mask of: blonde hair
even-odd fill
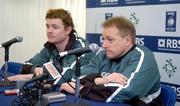
[[[132,42],[135,43],[136,31],[134,25],[131,23],[132,22],[124,17],[120,16],[116,16],[116,17],[109,18],[109,19],[105,21],[102,25],[105,29],[105,27],[109,27],[114,26],[118,28],[116,29],[118,29],[121,34],[122,32],[121,36],[123,37],[127,37],[126,36],[130,35],[132,39]]]

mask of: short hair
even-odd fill
[[[128,36],[129,34],[131,36],[133,43],[135,43],[136,31],[134,26],[131,21],[122,16],[115,16],[117,17],[113,17],[106,20],[102,25],[105,29],[105,27],[109,27],[114,26],[118,28],[116,29],[118,29],[121,34],[122,32],[121,36],[124,37]]]
[[[72,27],[72,29],[74,29],[74,25],[73,20],[71,16],[70,12],[63,9],[49,9],[47,13],[46,14],[45,20],[46,19],[52,19],[57,18],[61,19],[66,29],[68,27]]]

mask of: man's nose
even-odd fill
[[[48,28],[47,29],[48,34],[49,33],[52,32],[52,28],[50,27]]]
[[[104,40],[102,43],[102,47],[105,48],[107,47],[107,44]]]

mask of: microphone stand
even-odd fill
[[[79,98],[80,94],[79,96],[80,86],[80,78],[79,80],[80,74],[80,57],[78,56],[76,56],[76,68],[75,73],[76,79],[75,90],[76,104],[80,103],[79,102]]]
[[[75,106],[89,106],[89,105],[84,103],[80,103],[79,99],[80,95],[79,91],[80,93],[80,78],[79,78],[81,73],[80,66],[81,68],[80,59],[80,55],[83,55],[81,54],[77,54],[76,57],[76,66],[75,73],[76,79],[75,90],[75,94],[76,100],[75,98],[76,104]]]
[[[5,59],[5,63],[4,67],[5,65],[4,70],[4,81],[1,81],[0,84],[2,86],[13,85],[13,83],[9,82],[7,79],[8,63],[9,59],[9,51],[10,45],[4,47],[5,49],[5,56],[4,61]]]
[[[62,106],[90,106],[84,103],[79,103],[79,99],[80,93],[79,95],[80,89],[80,77],[79,79],[80,75],[80,72],[81,74],[80,69],[80,64],[81,66],[80,61],[80,57],[82,54],[81,53],[79,54],[74,55],[76,56],[76,63],[75,67],[76,65],[75,72],[76,81],[75,86],[75,104],[70,104],[66,103]]]
[[[9,50],[10,46],[6,46],[8,47],[5,47],[5,68],[4,75],[4,79],[7,83],[7,74],[8,68],[9,54]]]
[[[43,93],[42,92],[43,84],[40,80],[39,84],[38,93],[38,99],[34,106],[41,106],[45,105],[45,101],[42,100],[42,95]]]

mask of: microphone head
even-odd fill
[[[99,49],[99,46],[95,43],[93,43],[89,45],[89,49],[90,48],[92,52],[96,53]]]
[[[16,37],[17,41],[18,42],[22,42],[23,41],[23,37],[22,36],[18,36]]]

